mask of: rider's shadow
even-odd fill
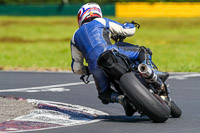
[[[99,118],[103,120],[101,121],[110,122],[128,122],[133,123],[146,122],[144,123],[148,122],[152,123],[152,119],[151,121],[150,118],[146,116],[135,115],[130,117],[121,115],[119,116],[114,116],[110,115],[112,116],[108,115],[109,116],[104,115],[106,116],[100,116]]]

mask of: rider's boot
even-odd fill
[[[111,101],[112,99],[114,103],[115,102],[120,103],[123,107],[125,111],[126,116],[131,116],[137,111],[134,105],[131,105],[128,99],[129,98],[127,98],[123,95],[118,95],[120,94],[113,92],[115,93],[112,93],[111,97]]]
[[[125,111],[126,116],[131,116],[137,111],[136,107],[132,104],[130,104],[129,99],[128,101],[128,97],[127,99],[124,95],[120,95],[119,98],[119,102],[123,107]]]
[[[100,94],[99,93],[99,98],[100,98],[103,104],[114,103],[120,103],[123,107],[125,111],[126,116],[132,116],[136,111],[136,110],[135,106],[131,105],[128,100],[124,95],[121,95],[116,92],[112,90],[109,90],[105,92]]]

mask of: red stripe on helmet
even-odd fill
[[[91,7],[93,8],[88,8],[82,15],[81,14],[79,19],[83,19],[82,18],[86,12],[87,13],[89,10],[96,9],[100,12],[101,10],[100,9],[96,7]]]

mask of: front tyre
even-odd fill
[[[179,118],[181,116],[182,112],[180,108],[176,105],[174,101],[171,101],[171,108],[170,106],[171,112],[171,116],[174,118]]]
[[[170,114],[170,109],[164,101],[157,95],[155,95],[149,92],[149,91],[138,79],[134,74],[135,73],[130,72],[123,75],[120,79],[120,87],[125,94],[131,101],[136,107],[138,109],[148,116],[151,119],[155,122],[164,122],[169,118]]]

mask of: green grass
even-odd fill
[[[71,62],[70,43],[71,37],[78,27],[76,20],[76,17],[6,17],[0,16],[0,69],[14,69],[18,68],[25,69],[56,69],[69,70]],[[134,36],[126,39],[125,41],[139,45],[143,45],[150,48],[153,52],[153,60],[162,71],[194,72],[200,72],[200,24],[200,18],[116,18],[112,17],[110,18],[122,22],[130,22],[132,19],[141,24],[141,28],[137,30]]]
[[[61,42],[55,45],[54,43],[49,42],[48,44],[45,42],[41,42],[39,43],[23,44],[19,43],[11,44],[7,43],[6,45],[0,45],[1,53],[0,59],[1,63],[1,66],[4,66],[10,69],[12,67],[16,68],[19,67],[25,69],[31,68],[32,69],[37,68],[35,69],[43,68],[47,69],[48,68],[52,68],[57,69],[55,68],[66,69],[70,69],[70,61],[71,59],[70,54],[70,50],[69,46],[67,46],[65,42]]]

